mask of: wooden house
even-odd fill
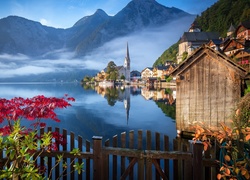
[[[245,22],[241,22],[237,28],[235,32],[236,34],[236,39],[250,40],[250,21],[243,21]]]
[[[192,131],[190,128],[194,122],[198,121],[200,122],[204,122],[209,128],[216,129],[220,126],[220,121],[229,124],[229,120],[236,105],[242,94],[244,87],[244,78],[247,74],[245,69],[232,61],[225,55],[206,45],[203,45],[178,66],[171,74],[171,75],[176,77],[176,120],[177,132]]]

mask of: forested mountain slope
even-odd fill
[[[225,37],[228,30],[231,24],[235,26],[235,29],[239,24],[239,23],[246,20],[250,20],[250,1],[248,0],[220,0],[206,10],[202,12],[200,16],[197,16],[195,20],[197,21],[203,31],[218,32],[220,33],[221,37]],[[153,65],[154,66],[160,65],[164,64],[167,60],[171,60],[175,61],[176,59],[176,54],[178,51],[178,42],[171,46],[165,51],[163,53],[155,62]],[[176,40],[179,41],[179,39]]]

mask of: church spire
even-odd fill
[[[127,82],[130,82],[130,59],[129,52],[128,41],[127,44],[127,49],[126,56],[124,62],[125,74],[125,78]]]
[[[127,54],[126,55],[127,59],[131,60],[130,59],[129,54],[128,41],[127,43]]]

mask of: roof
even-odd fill
[[[203,45],[195,51],[185,60],[170,73],[170,75],[175,76],[181,73],[186,70],[186,69],[190,67],[190,65],[194,63],[197,59],[203,55],[201,54],[208,53],[212,53],[224,59],[226,63],[228,63],[234,66],[238,71],[241,75],[243,78],[246,74],[246,70],[239,65],[234,62],[229,58],[225,55],[216,50],[213,49],[206,45]],[[204,51],[207,50],[209,51]]]
[[[211,39],[210,41],[214,43],[215,45],[219,45],[224,41],[222,39]]]
[[[235,31],[235,27],[231,24],[228,30],[228,32],[234,32]]]
[[[191,28],[190,26],[189,31],[190,29],[194,29],[199,28],[200,30],[200,27],[197,21],[195,21],[191,24]]]
[[[151,67],[147,67],[143,69],[142,72],[146,70],[147,69],[151,70],[152,72],[153,68]]]
[[[237,27],[235,32],[238,32],[239,28],[243,26],[244,28],[249,29],[250,29],[250,21],[243,21],[245,22],[241,22],[238,27]]]
[[[203,41],[206,41],[207,42],[212,39],[219,39],[219,37],[220,37],[218,32],[184,32],[184,33],[181,39],[180,43],[185,42]]]
[[[239,26],[242,26],[246,28],[246,29],[250,29],[250,21],[243,21],[245,22],[241,22]]]
[[[170,65],[166,65],[168,66],[157,66],[156,68],[159,70],[164,70],[168,69]]]

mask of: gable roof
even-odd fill
[[[146,69],[150,69],[148,70],[153,71],[153,68],[151,67],[148,67],[144,68],[141,72],[145,71]]]
[[[224,62],[229,64],[236,68],[239,73],[242,77],[245,77],[246,73],[246,70],[239,65],[234,62],[229,58],[225,55],[216,50],[215,50],[204,44],[205,45],[203,45],[195,51],[185,60],[176,67],[170,74],[170,75],[175,76],[181,73],[187,69],[197,60],[203,55],[206,54],[213,54],[225,60]]]
[[[191,42],[196,41],[194,42],[201,41],[207,41],[207,42],[212,39],[219,39],[219,33],[217,32],[184,32],[184,33],[180,41],[180,43],[187,42]]]

